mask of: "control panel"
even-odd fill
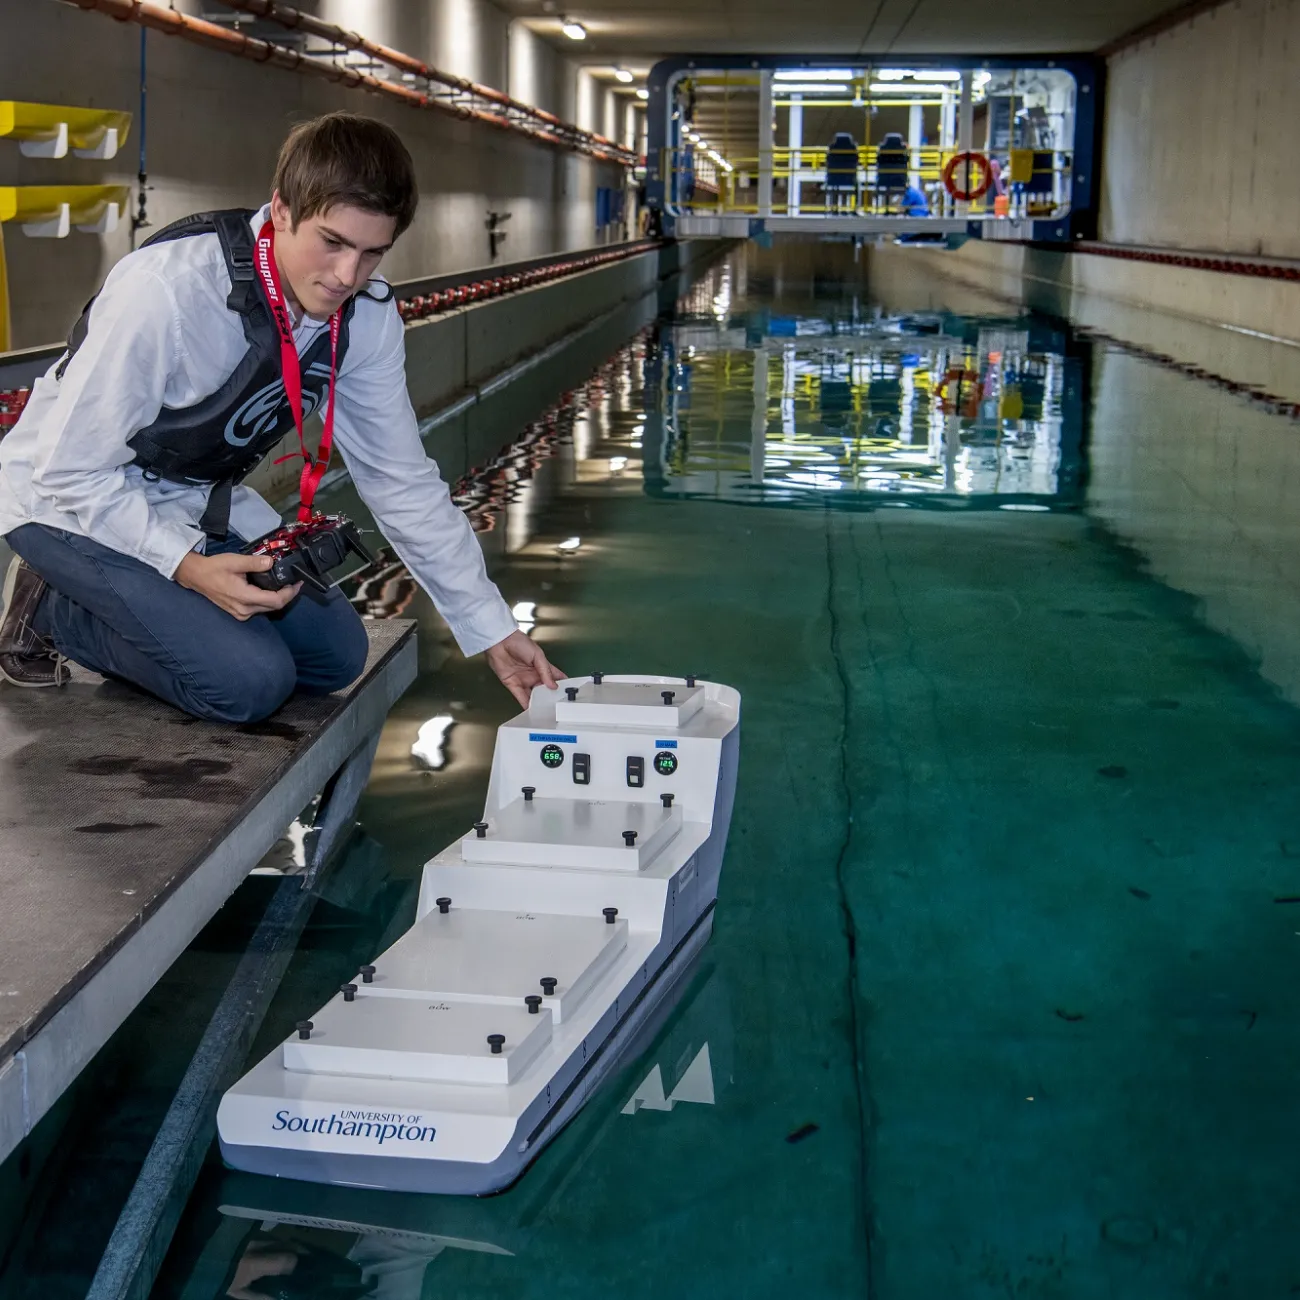
[[[526,788],[534,788],[539,805],[558,799],[629,801],[674,809],[687,821],[708,822],[712,817],[722,737],[734,726],[734,708],[728,690],[709,683],[659,677],[593,677],[567,679],[558,691],[535,688],[528,712],[503,726],[494,759],[492,782],[484,815],[490,820]],[[562,705],[567,718],[556,717]]]

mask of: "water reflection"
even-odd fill
[[[679,1104],[714,1105],[724,1101],[734,1077],[731,1017],[725,982],[706,951],[693,975],[685,977],[628,1048],[628,1065],[608,1083],[514,1190],[486,1199],[420,1196],[332,1187],[212,1169],[200,1183],[187,1220],[192,1236],[179,1242],[173,1260],[179,1267],[164,1275],[156,1293],[194,1300],[346,1300],[364,1296],[376,1300],[420,1300],[426,1289],[463,1264],[465,1255],[527,1258],[541,1228],[553,1213],[584,1195],[584,1175],[619,1143],[658,1143],[639,1111],[672,1112]]]
[[[1078,504],[1084,447],[1086,345],[1073,342],[1064,330],[1036,319],[957,317],[942,313],[888,315],[853,298],[831,306],[820,300],[800,313],[771,303],[743,302],[734,310],[730,266],[696,290],[673,321],[660,327],[646,355],[646,479],[655,495],[796,504],[822,501],[859,508],[886,505],[990,506],[1019,501],[1059,507]]]

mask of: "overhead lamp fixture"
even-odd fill
[[[649,96],[649,91],[645,88],[638,88],[636,92],[636,97],[640,100],[648,100]]]
[[[584,25],[577,21],[561,17],[561,30],[570,40],[579,41],[586,39],[587,31]]]
[[[581,537],[573,536],[555,545],[555,550],[562,553],[571,553],[577,551],[581,545]]]
[[[782,92],[815,94],[846,93],[850,90],[847,82],[835,83],[809,82],[807,83],[782,83],[779,88]]]
[[[715,151],[710,149],[707,154],[715,163],[729,173],[734,170],[733,165],[728,162]]]
[[[783,82],[792,81],[808,82],[817,81],[847,81],[853,77],[853,72],[848,69],[796,69],[792,70],[777,70],[773,75],[774,80]]]
[[[630,84],[634,79],[631,72],[621,67],[614,68],[614,76],[617,81],[624,84]]]
[[[934,95],[946,93],[951,89],[947,83],[888,83],[880,82],[870,84],[870,91],[875,94],[904,94],[917,95],[921,94]]]

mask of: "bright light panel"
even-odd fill
[[[581,545],[581,538],[575,536],[567,539],[557,544],[555,550],[563,552],[575,552]]]
[[[851,80],[853,73],[850,69],[800,69],[796,70],[779,70],[773,73],[774,80],[783,82],[792,81],[823,82],[828,81],[837,82]]]
[[[614,75],[617,81],[624,84],[630,84],[633,80],[633,74],[628,70],[621,68],[614,69]]]
[[[896,83],[874,82],[870,86],[871,92],[877,94],[922,94],[935,95],[950,92],[951,86],[945,83]]]
[[[649,96],[648,88],[641,88],[636,91],[636,97],[640,100],[648,100]]]
[[[911,78],[919,78],[931,81],[942,82],[955,82],[961,80],[961,72],[949,70],[913,69],[878,69],[874,75],[882,82],[896,82]]]
[[[586,38],[587,32],[585,28],[580,22],[567,20],[562,21],[562,31],[569,38],[576,41],[580,41]]]
[[[782,83],[780,88],[783,92],[792,93],[825,93],[846,93],[850,90],[848,83],[821,83],[810,82],[806,83]]]

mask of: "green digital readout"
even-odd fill
[[[671,776],[678,769],[678,760],[675,754],[670,751],[663,750],[656,753],[654,760],[654,766],[657,773],[664,776]]]
[[[552,769],[560,767],[564,761],[564,751],[557,745],[549,743],[544,745],[540,752],[541,761],[547,767]]]

